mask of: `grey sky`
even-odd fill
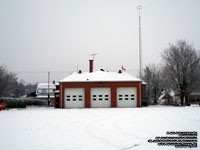
[[[47,70],[51,71],[51,80],[60,80],[70,72],[76,71],[77,64],[81,70],[88,71],[88,64],[89,54],[99,52],[95,59],[95,70],[102,68],[109,70],[116,71],[120,69],[122,64],[131,74],[138,74],[139,65],[138,56],[138,16],[137,5],[143,5],[141,13],[142,17],[142,28],[143,56],[144,66],[149,63],[159,63],[162,50],[167,47],[169,42],[173,42],[179,39],[183,39],[193,43],[195,48],[200,49],[200,16],[200,0],[0,0],[0,65],[3,64],[7,66],[9,70],[17,73],[19,78],[23,79],[27,82],[47,82]]]

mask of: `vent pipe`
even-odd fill
[[[93,60],[89,60],[89,71],[90,73],[93,72]]]
[[[82,72],[83,71],[79,70],[78,73],[81,74]]]

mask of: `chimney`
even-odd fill
[[[89,71],[90,73],[93,72],[93,60],[89,60]]]

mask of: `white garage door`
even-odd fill
[[[65,88],[65,108],[81,108],[85,107],[85,99],[84,92],[84,88]]]
[[[91,107],[102,108],[111,107],[111,101],[110,90],[111,92],[110,88],[91,88]]]
[[[132,87],[128,88],[117,88],[117,107],[137,107],[137,94],[136,90],[137,92],[136,88]]]

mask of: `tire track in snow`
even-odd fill
[[[135,145],[124,148],[120,149],[123,150],[127,150],[132,149],[142,144],[135,144]]]
[[[93,132],[95,131],[91,131],[95,129],[98,130],[99,125],[103,126],[102,125],[109,119],[103,119],[101,120],[97,120],[93,121],[86,126],[85,130],[86,134],[92,138],[97,140],[103,143],[108,146],[118,148],[120,149],[121,147],[114,145],[113,142],[106,138],[101,137],[96,133]],[[111,131],[106,131],[109,132]]]
[[[134,137],[144,140],[145,139],[146,141],[146,138],[139,136],[135,134],[133,134],[124,130],[121,128],[117,126],[117,122],[119,122],[119,120],[115,120],[113,123],[113,127],[118,131],[122,133],[123,135],[127,135],[133,137]]]
[[[116,149],[125,150],[133,149],[133,148],[138,146],[144,143],[135,143],[134,145],[130,145],[126,147],[127,146],[121,146],[127,143],[125,143],[119,144],[121,143],[114,144],[111,140],[107,139],[110,138],[112,139],[113,136],[108,137],[108,138],[104,138],[100,135],[97,133],[94,132],[97,131],[103,124],[108,126],[109,124],[112,125],[108,128],[109,129],[103,132],[108,132],[113,133],[117,136],[114,137],[119,137],[123,139],[125,139],[128,137],[124,137],[122,136],[127,135],[133,137],[133,135],[128,134],[124,134],[124,132],[119,131],[119,129],[114,126],[114,125],[117,120],[111,120],[110,119],[108,123],[107,121],[108,121],[108,120],[109,119],[104,119],[100,120],[97,120],[93,121],[86,126],[85,130],[86,134],[92,138],[93,138],[103,143],[108,146],[118,148]],[[134,137],[136,137],[135,134]],[[107,122],[107,123],[105,123],[105,122]],[[143,137],[142,139],[144,139]]]
[[[134,145],[122,148],[121,149],[121,150],[125,150],[134,149],[134,148],[146,143],[149,143],[147,142],[149,138],[148,139],[137,135],[135,134],[133,134],[124,130],[117,125],[119,123],[116,123],[121,121],[122,120],[119,121],[119,118],[118,120],[114,120],[113,125],[113,126],[116,130],[117,131],[121,133],[123,135],[127,135],[131,137],[133,137],[137,139],[141,139],[142,141],[142,142],[135,144]]]

